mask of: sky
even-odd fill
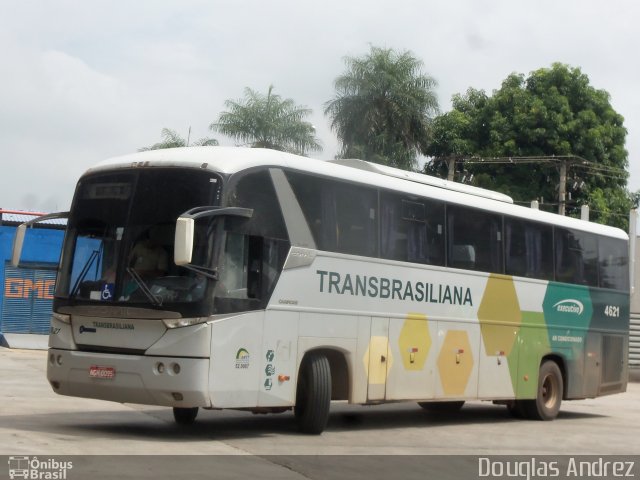
[[[600,1],[590,0],[325,0],[316,3],[303,0],[126,0],[39,0],[0,0],[0,208],[48,212],[68,209],[79,176],[99,160],[131,152],[160,141],[162,127],[172,128],[186,138],[191,127],[191,140],[213,136],[223,145],[234,145],[233,140],[208,130],[229,99],[241,99],[245,86],[264,93],[273,84],[275,93],[312,109],[311,121],[324,148],[317,158],[332,159],[340,147],[322,107],[334,95],[333,80],[345,70],[344,56],[363,56],[373,46],[409,51],[424,63],[423,71],[436,79],[441,113],[451,109],[451,97],[472,87],[492,93],[511,72],[526,74],[558,61],[583,70],[593,87],[609,91],[613,108],[625,118],[631,190],[640,190],[640,63],[635,56],[639,38],[640,3],[633,0]]]

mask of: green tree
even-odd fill
[[[266,96],[247,87],[244,92],[244,100],[228,100],[224,103],[228,110],[221,113],[217,122],[210,125],[211,130],[216,131],[233,138],[237,141],[255,148],[269,148],[303,155],[309,151],[321,151],[321,146],[315,135],[315,129],[312,124],[304,120],[312,111],[306,107],[296,105],[292,99],[284,99],[273,93],[274,86],[270,86]]]
[[[588,164],[569,161],[567,192],[571,194],[568,211],[577,217],[580,204],[590,204],[592,211],[592,220],[624,227],[632,199],[626,188],[628,159],[624,146],[626,134],[622,116],[611,107],[608,93],[590,86],[588,77],[578,68],[556,63],[550,68],[543,68],[533,72],[526,78],[521,74],[510,74],[490,97],[484,91],[471,88],[463,95],[453,95],[453,110],[436,118],[433,123],[433,140],[426,153],[434,159],[426,166],[427,173],[444,174],[446,161],[451,157],[462,159],[472,157],[537,157],[568,156],[588,160]],[[540,163],[479,165],[471,163],[464,166],[469,174],[474,174],[474,184],[511,195],[517,201],[528,201],[541,197],[547,202],[558,202],[559,162],[553,161]]]
[[[218,141],[210,138],[203,138],[190,144],[175,131],[167,128],[162,128],[161,135],[163,139],[161,142],[154,144],[148,147],[143,147],[138,150],[141,151],[145,151],[161,149],[185,147],[188,146],[214,146],[218,145]]]
[[[331,125],[342,145],[340,156],[344,158],[360,158],[409,170],[416,168],[418,155],[425,153],[428,145],[431,119],[439,111],[435,92],[436,80],[422,72],[423,63],[407,51],[397,52],[392,49],[377,48],[372,46],[370,52],[361,58],[345,57],[346,71],[334,81],[336,93],[333,99],[325,103],[325,114],[331,118]]]

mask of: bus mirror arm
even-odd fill
[[[11,260],[12,267],[19,267],[21,254],[25,238],[27,227],[31,227],[36,223],[53,219],[68,218],[69,216],[69,212],[57,212],[38,217],[22,224],[17,227],[13,242]]]
[[[190,218],[194,220],[204,217],[223,216],[235,216],[247,218],[251,218],[253,214],[253,209],[250,209],[238,207],[226,207],[204,206],[193,208],[181,214],[178,218]]]
[[[233,216],[247,218],[251,218],[253,214],[253,209],[234,207],[201,206],[190,209],[179,216],[176,222],[176,226],[174,248],[174,260],[176,265],[182,266],[190,264],[192,260],[195,226],[195,220],[199,218],[221,216]]]

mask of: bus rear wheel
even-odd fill
[[[197,416],[198,412],[198,407],[189,408],[177,407],[173,407],[173,413],[175,422],[181,425],[188,425],[193,424]]]
[[[446,401],[444,402],[418,402],[419,406],[428,411],[434,413],[454,413],[460,410],[464,406],[465,401]]]
[[[528,418],[536,420],[552,420],[556,418],[560,410],[564,389],[562,373],[556,362],[548,360],[541,365],[539,374],[537,394],[536,399],[525,401],[526,412]]]
[[[314,434],[320,434],[325,429],[329,416],[331,397],[331,374],[329,361],[325,355],[312,352],[306,356],[301,364],[296,393],[296,402],[294,410],[299,430],[305,433]]]

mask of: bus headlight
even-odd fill
[[[163,322],[167,328],[171,329],[190,326],[204,323],[209,319],[206,317],[197,317],[193,318],[169,319],[163,319]]]

